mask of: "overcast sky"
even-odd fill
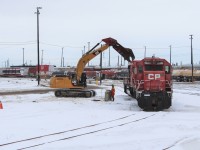
[[[177,62],[190,63],[190,42],[189,35],[193,33],[194,62],[199,64],[200,58],[200,1],[198,0],[0,0],[0,17],[1,21],[0,28],[0,51],[1,67],[5,66],[5,61],[9,59],[10,65],[21,65],[23,62],[23,47],[25,54],[25,63],[35,65],[37,62],[37,47],[36,43],[37,39],[36,16],[36,7],[43,7],[40,11],[40,51],[43,50],[43,62],[49,64],[60,66],[61,60],[61,55],[62,47],[64,47],[64,51],[65,65],[76,65],[82,54],[84,45],[87,51],[88,41],[93,46],[104,38],[111,37],[116,39],[119,43],[125,47],[132,48],[137,60],[144,58],[144,45],[147,49],[147,56],[155,55],[169,60],[169,45],[172,45],[172,63]],[[111,49],[111,63],[113,66],[117,65],[117,61],[118,53]],[[108,49],[104,54],[103,66],[108,66]],[[99,65],[99,56],[91,61],[91,65]]]

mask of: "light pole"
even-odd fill
[[[191,40],[191,59],[192,71],[192,79],[191,79],[193,83],[193,52],[192,43],[193,35],[189,35]]]
[[[171,50],[172,46],[170,44],[169,48],[170,46],[170,65],[171,63]]]
[[[100,86],[102,83],[102,53],[100,53]],[[102,48],[102,45],[101,46]]]
[[[109,49],[109,64],[108,62],[109,65],[108,66],[110,67],[110,46]]]
[[[90,51],[90,42],[88,42],[88,51]],[[88,61],[88,65],[89,67],[89,63]]]
[[[64,66],[64,56],[63,58],[63,68]]]
[[[42,66],[43,64],[43,51],[45,50],[42,50],[41,63]]]
[[[61,60],[61,68],[63,64],[63,51],[64,47],[62,47]]]
[[[25,66],[24,61],[24,47],[23,49],[23,62],[22,66]]]
[[[37,7],[36,10],[37,8],[37,12],[34,13],[37,14],[37,54],[38,66],[37,64],[38,68],[38,80],[37,78],[38,82],[38,87],[40,83],[40,63],[39,50],[39,13],[40,15],[39,9],[42,9],[42,7]]]

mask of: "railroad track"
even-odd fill
[[[140,115],[131,114],[131,115],[121,117],[116,119],[89,125],[72,129],[58,132],[44,135],[38,136],[20,140],[18,140],[6,143],[2,143],[0,144],[0,148],[1,150],[5,149],[5,150],[9,149],[10,150],[14,149],[21,150],[28,149],[40,146],[47,144],[53,143],[65,140],[67,140],[75,138],[92,134],[119,127],[133,123],[139,122],[154,116],[156,114],[151,114],[144,116],[144,114]]]

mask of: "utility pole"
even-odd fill
[[[191,40],[191,58],[192,72],[192,83],[193,81],[193,49],[192,45],[193,35],[189,35]]]
[[[122,55],[121,57],[121,67],[122,65]]]
[[[35,8],[37,9],[37,12],[35,12],[37,15],[37,52],[38,66],[37,65],[38,69],[38,80],[37,78],[38,82],[38,87],[40,83],[40,62],[39,58],[40,60],[39,53],[39,13],[40,15],[39,9],[43,9],[40,7]]]
[[[102,53],[100,53],[100,86],[102,83],[102,72],[101,74],[102,68]],[[102,48],[102,45],[101,46]]]
[[[63,58],[63,68],[64,66],[64,56]]]
[[[43,51],[45,50],[42,50],[41,63],[42,66],[43,64]]]
[[[169,48],[170,46],[170,65],[171,63],[171,48],[172,46],[170,44]]]
[[[61,68],[63,63],[63,61],[62,63],[63,59],[63,51],[64,47],[62,47],[61,58]]]
[[[7,59],[7,67],[9,67],[9,59]]]
[[[145,45],[144,57],[145,59],[146,57],[146,47]]]
[[[88,52],[90,49],[90,42],[88,42]],[[88,61],[88,65],[89,67],[89,63]]]
[[[109,65],[108,65],[110,68],[110,46],[109,49]]]
[[[23,65],[22,63],[23,67],[25,65],[24,62],[24,47],[23,50]]]
[[[118,64],[117,64],[119,68],[119,54],[118,56]]]

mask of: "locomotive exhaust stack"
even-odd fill
[[[150,111],[156,110],[157,111],[165,109],[167,109],[171,106],[172,92],[172,67],[169,62],[168,62],[164,59],[153,57],[149,58],[145,58],[141,60],[135,60],[129,63],[128,69],[129,71],[128,77],[124,79],[124,92],[127,93],[136,99],[137,99],[139,107],[143,109],[143,110]]]

